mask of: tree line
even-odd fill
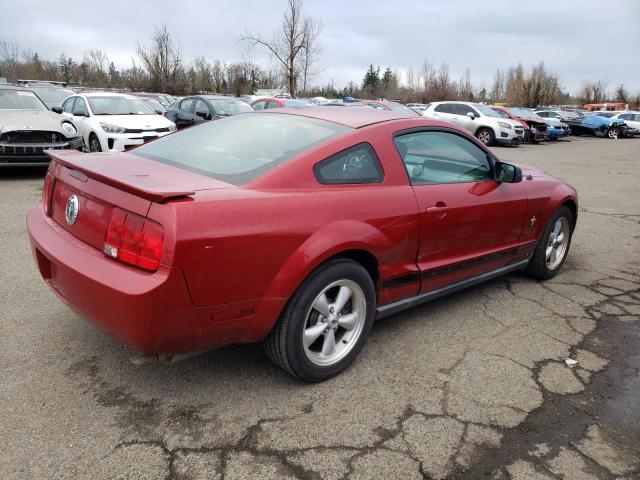
[[[166,25],[156,27],[147,44],[138,43],[129,66],[118,68],[101,49],[90,49],[80,58],[73,58],[64,52],[55,60],[41,59],[37,52],[20,49],[16,42],[0,39],[0,76],[13,83],[20,79],[61,81],[73,86],[138,91],[155,91],[176,94],[207,92],[239,95],[252,94],[258,89],[284,89],[296,96],[323,96],[329,98],[348,96],[359,98],[382,98],[421,103],[443,100],[461,100],[509,104],[532,107],[537,105],[601,103],[607,101],[616,101],[628,104],[632,108],[640,108],[640,91],[633,95],[620,83],[611,93],[605,80],[585,81],[575,97],[562,88],[558,75],[547,68],[542,61],[527,70],[520,63],[505,70],[497,69],[490,85],[473,85],[469,68],[459,79],[452,78],[448,64],[433,65],[426,59],[420,68],[408,68],[403,76],[387,67],[383,70],[378,66],[370,65],[361,82],[352,81],[342,88],[337,88],[333,83],[312,87],[311,82],[320,70],[322,24],[304,13],[302,0],[287,0],[287,6],[280,23],[269,38],[248,31],[238,39],[242,48],[241,61],[227,62],[218,59],[211,61],[200,55],[189,62],[185,60],[180,42],[169,31]],[[271,67],[264,67],[252,60],[255,48],[263,49],[273,60]]]

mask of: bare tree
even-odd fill
[[[322,30],[322,26],[321,22],[310,19],[308,23],[308,30],[303,43],[303,49],[301,50],[300,69],[302,77],[302,90],[307,92],[309,80],[318,72],[314,69],[317,62],[322,50],[319,40],[320,35]]]
[[[606,89],[608,84],[609,83],[602,79],[595,82],[586,82],[584,83],[578,96],[583,104],[592,103],[601,103],[605,101],[607,97]]]
[[[19,56],[19,48],[17,42],[2,39],[0,42],[0,67],[9,82],[16,82],[18,74],[18,69],[20,65]]]
[[[490,94],[490,98],[491,102],[495,103],[504,100],[505,94],[505,81],[503,72],[498,68],[494,76],[494,82]]]
[[[615,94],[615,101],[627,104],[629,103],[629,94],[624,86],[625,85],[621,83],[616,89]]]
[[[165,24],[160,27],[156,27],[155,31],[151,38],[151,44],[148,48],[140,44],[137,45],[137,52],[142,62],[150,77],[151,88],[164,92],[173,92],[177,90],[177,84],[182,68],[182,49],[179,42],[173,40]]]
[[[290,94],[295,95],[297,88],[297,83],[299,72],[299,56],[303,51],[314,48],[309,44],[314,42],[314,39],[310,39],[313,20],[303,15],[302,0],[288,0],[288,8],[284,15],[279,29],[273,35],[272,40],[268,41],[258,34],[248,33],[239,40],[250,42],[254,45],[263,45],[276,60],[283,70]]]

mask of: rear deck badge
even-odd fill
[[[71,195],[68,199],[66,204],[65,213],[65,217],[67,224],[71,226],[75,224],[76,222],[79,210],[79,203],[78,199],[76,195]]]

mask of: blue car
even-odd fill
[[[547,132],[549,140],[556,140],[559,138],[565,137],[571,134],[571,129],[567,123],[556,118],[549,116],[545,116],[541,115],[537,112],[531,109],[522,109],[529,112],[532,118],[537,120],[542,121],[547,124]]]
[[[598,115],[587,115],[589,116],[579,117],[569,120],[565,122],[570,125],[574,133],[578,135],[592,135],[600,137],[605,137],[616,139],[624,136],[625,123],[623,119],[609,118]]]

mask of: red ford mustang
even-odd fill
[[[557,273],[566,258],[577,217],[577,193],[571,186],[531,167],[503,163],[473,137],[451,125],[422,118],[401,118],[391,112],[324,107],[273,110],[239,115],[178,132],[125,153],[85,154],[52,150],[41,203],[29,210],[27,224],[35,260],[47,284],[62,300],[81,315],[137,351],[162,358],[242,342],[263,342],[268,355],[287,372],[307,381],[323,381],[347,367],[361,350],[375,319],[515,270],[524,269],[536,279],[549,279]]]

